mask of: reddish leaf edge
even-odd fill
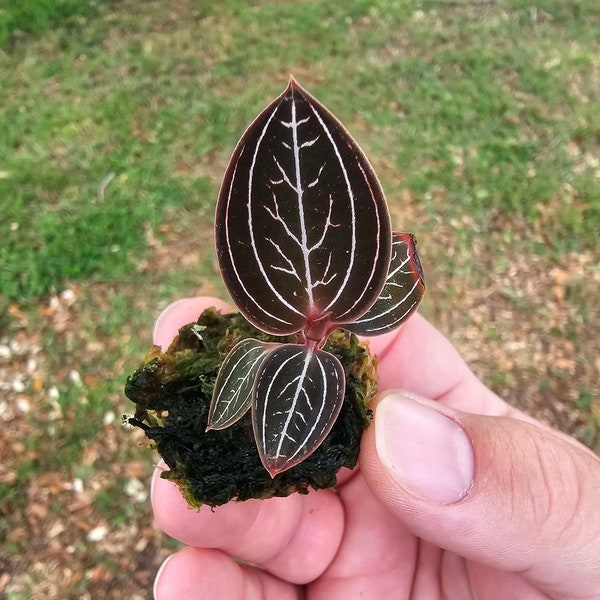
[[[416,248],[416,239],[413,234],[394,232],[392,236],[392,258],[386,280],[382,290],[375,302],[359,319],[349,324],[340,324],[340,327],[358,335],[367,337],[381,335],[399,327],[411,317],[418,308],[423,298],[425,291],[425,284],[421,264]]]
[[[324,350],[312,350],[300,344],[285,344],[273,350],[261,364],[254,388],[254,396],[252,404],[252,420],[256,444],[262,464],[272,477],[294,467],[308,457],[320,446],[331,430],[339,414],[345,397],[346,379],[342,364],[336,356]],[[319,379],[323,388],[320,403],[321,408],[311,428],[311,420],[314,416],[314,405],[320,399],[306,391],[306,387],[316,386],[318,391]],[[270,419],[278,419],[285,415],[285,426],[279,430],[267,431]],[[303,399],[309,408],[309,413],[304,416],[298,407]],[[274,440],[279,442],[277,452],[270,451],[267,447]],[[286,442],[292,451],[281,455],[281,449]],[[278,388],[280,376],[284,381],[284,388]],[[303,437],[300,443],[291,436]],[[308,432],[302,430],[302,425],[310,428]],[[286,403],[291,403],[291,407],[286,410]]]
[[[249,410],[252,403],[254,384],[258,372],[262,363],[268,354],[280,344],[274,343],[267,343],[251,338],[246,338],[235,345],[226,356],[221,365],[216,379],[208,417],[206,431],[224,429],[234,424]]]

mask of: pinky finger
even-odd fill
[[[225,598],[229,600],[265,600],[273,598],[280,600],[299,600],[302,596],[301,589],[277,578],[264,571],[237,563],[220,550],[186,547],[166,559],[159,570],[154,585],[154,600],[221,600]]]

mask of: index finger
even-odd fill
[[[497,416],[508,416],[531,420],[527,415],[512,407],[488,389],[474,374],[448,339],[420,314],[416,312],[401,328],[384,335],[368,338],[371,351],[378,356],[378,375],[380,391],[399,388],[408,390],[430,399],[439,400],[459,410]],[[195,297],[180,300],[172,304],[158,317],[154,331],[154,343],[166,347],[172,340],[181,326],[196,320],[202,311],[211,306],[222,312],[231,312],[231,307],[221,299],[213,297]]]
[[[371,351],[378,356],[378,378],[380,391],[391,389],[404,389],[430,399],[441,401],[448,405],[463,411],[496,416],[508,416],[530,420],[525,414],[509,405],[483,384],[471,370],[450,341],[420,314],[416,313],[399,329],[387,334],[369,339]]]

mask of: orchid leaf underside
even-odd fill
[[[365,155],[341,123],[318,101],[292,79],[287,89],[255,119],[238,143],[226,171],[217,202],[215,225],[217,255],[223,279],[235,304],[248,321],[270,335],[298,334],[298,344],[266,344],[257,340],[244,340],[234,347],[224,361],[216,381],[207,430],[227,428],[251,408],[255,438],[262,463],[272,476],[299,463],[316,449],[330,431],[344,399],[345,379],[339,359],[321,349],[332,330],[340,327],[361,335],[377,335],[397,327],[416,310],[425,289],[413,235],[392,233],[384,193]]]

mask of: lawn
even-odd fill
[[[285,87],[291,73],[343,121],[372,161],[388,197],[395,228],[416,234],[428,288],[423,311],[459,348],[478,375],[507,400],[571,434],[600,453],[600,265],[600,8],[596,0],[547,0],[543,8],[526,0],[478,2],[368,0],[245,2],[139,1],[8,0],[0,9],[0,565],[0,599],[151,598],[151,582],[159,563],[175,545],[153,528],[146,487],[154,459],[137,434],[121,427],[121,416],[133,410],[122,392],[125,376],[135,368],[150,345],[153,319],[173,299],[199,294],[225,295],[215,266],[211,221],[218,187],[233,146],[253,117]]]

